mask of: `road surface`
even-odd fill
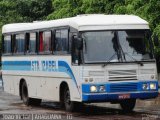
[[[13,118],[17,115],[20,115],[21,117],[25,115],[24,120],[27,115],[33,119],[64,119],[83,120],[125,120],[123,119],[130,120],[159,120],[160,118],[160,97],[157,98],[153,100],[146,100],[144,101],[138,100],[136,106],[133,113],[125,113],[120,109],[119,105],[117,105],[106,103],[90,104],[84,105],[84,107],[80,110],[72,113],[66,112],[61,108],[60,108],[58,104],[50,101],[43,101],[41,105],[39,106],[25,106],[22,102],[18,96],[11,95],[4,92],[0,88],[0,120],[4,118],[8,120],[9,119]]]

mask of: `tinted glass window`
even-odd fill
[[[104,31],[90,32],[86,32],[82,33],[83,42],[84,44],[83,48],[84,54],[84,62],[87,63],[92,63],[96,62],[102,63],[106,62],[107,64],[110,62],[127,62],[144,61],[153,59],[152,47],[150,43],[150,35],[147,33],[150,31],[146,30],[125,30],[121,31]],[[73,60],[77,60],[76,56]],[[76,55],[76,50],[75,53]]]
[[[117,54],[116,56],[117,52],[117,48],[118,48],[116,43],[115,36],[114,32],[110,31],[103,31],[99,32],[86,32],[82,34],[82,35],[84,42],[85,46],[84,47],[84,55],[85,61],[86,63],[95,62],[102,62],[111,61],[115,62],[118,61]]]
[[[44,52],[49,52],[50,51],[51,39],[51,33],[52,32],[48,31],[43,33],[44,43],[43,44]]]
[[[29,38],[29,53],[35,53],[36,49],[36,33],[30,33]]]
[[[51,31],[47,31],[43,32],[40,32],[39,45],[39,52],[43,52],[47,53],[50,52],[50,47],[51,49],[50,45],[51,47]]]
[[[14,53],[23,53],[24,51],[24,47],[25,39],[24,34],[20,34],[16,35],[15,45],[14,43],[15,46],[14,47]]]
[[[138,61],[139,60],[145,60],[152,59],[153,55],[152,57],[150,46],[149,48],[149,38],[147,38],[146,33],[147,35],[147,31],[141,30],[128,30],[124,31],[118,31],[118,35],[120,44],[125,55],[126,61],[133,61],[134,59]]]
[[[11,53],[11,36],[7,35],[8,36],[4,36],[4,54],[8,54]]]
[[[55,45],[56,49],[55,47],[56,51],[68,51],[68,30],[66,29],[62,29],[64,30],[56,30],[56,37],[55,35],[56,39],[56,47]]]

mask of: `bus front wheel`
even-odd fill
[[[64,104],[66,111],[71,112],[73,112],[75,109],[75,102],[73,101],[71,101],[69,88],[67,86],[64,91]]]
[[[120,102],[120,105],[123,111],[128,112],[132,112],[134,108],[136,103],[136,99],[126,99],[128,100],[124,100]]]
[[[29,98],[28,93],[28,88],[26,83],[25,80],[22,84],[22,89],[21,90],[23,103],[28,106],[29,105],[36,105],[36,106],[41,104],[41,99],[31,98]]]

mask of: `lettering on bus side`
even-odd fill
[[[41,62],[42,64],[42,71],[55,71],[56,69],[56,62],[54,61],[43,61]]]
[[[31,70],[34,71],[48,71],[48,72],[52,71],[56,71],[56,67],[57,69],[56,65],[56,61],[32,61],[31,64]]]
[[[39,62],[37,61],[31,61],[31,71],[40,71],[40,69]]]

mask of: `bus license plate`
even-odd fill
[[[130,98],[130,94],[121,94],[117,97],[120,99],[129,99]]]

